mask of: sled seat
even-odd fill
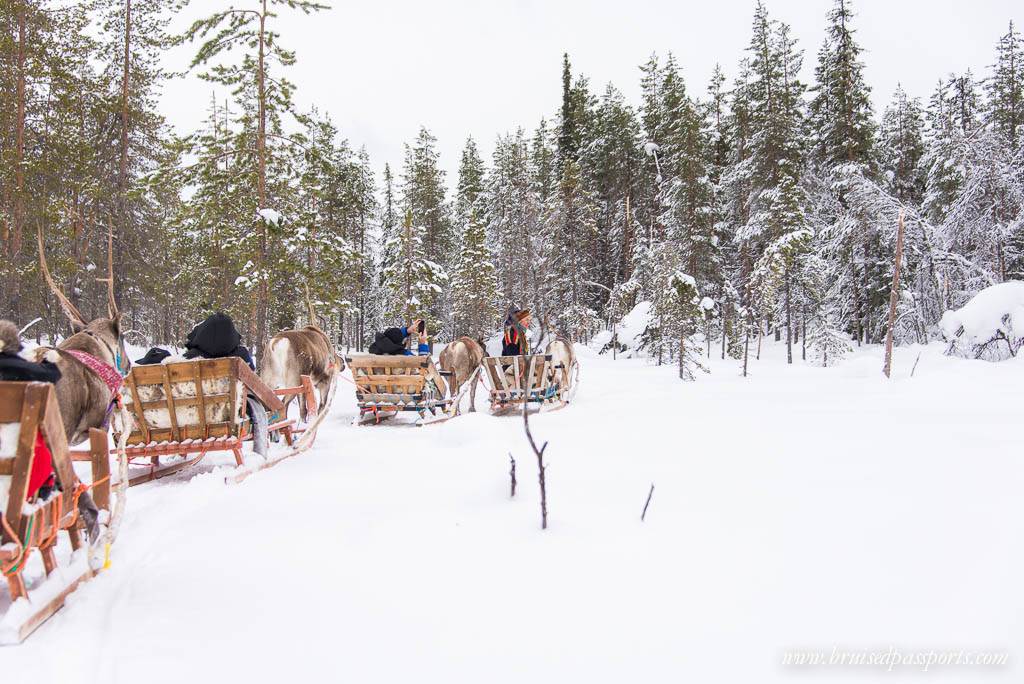
[[[266,408],[268,415],[268,432],[283,434],[288,445],[292,445],[296,421],[288,419],[281,397],[312,390],[312,383],[304,379],[302,388],[287,388],[272,390],[239,358],[200,359],[134,367],[126,379],[125,404],[134,421],[127,442],[126,454],[130,460],[144,458],[150,461],[150,473],[130,479],[130,485],[140,484],[178,471],[201,460],[207,452],[232,451],[238,466],[243,465],[242,443],[252,437],[252,426],[246,410],[247,399],[250,395]],[[184,456],[183,460],[161,467],[160,456]],[[122,428],[115,419],[115,442]]]
[[[78,496],[86,489],[75,474],[54,387],[48,383],[0,382],[0,528],[0,570],[7,581],[10,603],[0,600],[0,645],[19,643],[62,606],[67,595],[94,573],[82,554],[72,554],[68,563],[59,563],[55,552],[60,532],[66,532],[74,552],[82,546],[81,527],[77,506]],[[92,428],[88,460],[92,462],[92,495],[99,510],[109,510],[111,488],[106,432]],[[41,434],[52,455],[52,465],[58,484],[44,501],[37,494],[26,501],[33,464],[37,434]],[[26,580],[26,571],[39,572],[28,563],[36,550],[42,559],[45,577],[33,577],[31,583]]]
[[[552,356],[544,354],[514,356],[484,357],[483,362],[490,386],[490,398],[492,411],[521,405],[524,401],[539,404],[553,402],[559,398],[561,386],[558,375],[552,371],[556,370],[551,364]]]
[[[452,399],[445,396],[448,385],[444,380],[444,376],[454,377],[454,373],[437,369],[432,358],[423,356],[397,356],[364,354],[345,357],[345,361],[352,373],[356,389],[356,397],[361,415],[410,411],[418,412],[422,418],[428,410],[434,416],[439,409],[443,411],[451,404]]]

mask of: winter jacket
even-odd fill
[[[230,317],[222,313],[216,313],[211,315],[193,329],[189,334],[186,341],[186,350],[183,355],[185,359],[200,358],[215,358],[238,357],[247,363],[251,369],[255,370],[255,366],[247,348],[241,345],[241,336],[235,327]]]
[[[525,335],[518,326],[512,325],[507,328],[503,340],[502,356],[518,356],[528,352],[528,340],[526,340]]]
[[[9,381],[29,382],[34,381],[56,383],[61,377],[61,373],[57,366],[48,360],[44,360],[40,363],[33,363],[13,354],[6,354],[0,353],[0,380]]]
[[[162,363],[163,360],[171,356],[170,352],[162,348],[154,347],[149,349],[144,357],[135,361],[135,365],[156,365]]]
[[[405,341],[409,334],[407,327],[395,327],[376,334],[374,343],[371,344],[368,350],[370,354],[383,355],[414,355],[412,351],[405,348]],[[429,355],[429,344],[419,344],[417,349],[418,355],[423,356]]]
[[[45,359],[38,364],[28,361],[13,353],[0,353],[0,380],[6,381],[29,382],[33,381],[55,383],[61,378],[61,373],[55,363]],[[48,499],[55,481],[52,463],[52,454],[37,430],[34,447],[34,453],[26,496],[26,502],[38,493],[41,499]]]

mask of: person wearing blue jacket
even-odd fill
[[[386,355],[411,355],[428,356],[430,352],[425,325],[422,320],[417,319],[410,326],[390,328],[375,335],[375,341],[369,346],[369,354]],[[416,335],[418,344],[416,353],[406,348],[406,339],[411,335]]]

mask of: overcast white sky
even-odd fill
[[[285,45],[297,51],[298,63],[287,76],[298,85],[298,103],[327,112],[353,147],[366,146],[379,177],[386,160],[398,175],[406,144],[426,125],[437,138],[449,185],[454,185],[460,152],[468,135],[475,137],[489,163],[495,135],[522,126],[532,133],[542,116],[551,118],[560,106],[561,55],[568,51],[575,74],[585,73],[598,95],[611,80],[635,107],[639,101],[639,68],[653,52],[675,54],[691,94],[703,95],[715,62],[721,63],[730,83],[750,38],[755,0],[631,0],[627,3],[596,0],[388,0],[357,3],[323,0],[334,8],[309,16],[283,9],[278,24]],[[940,76],[970,68],[981,77],[994,61],[997,38],[1006,33],[1009,21],[1024,29],[1024,3],[1019,0],[855,0],[857,38],[865,50],[866,74],[879,113],[900,82],[909,93],[926,101]],[[810,84],[832,0],[765,0],[772,17],[790,24],[805,53],[804,79]],[[213,87],[192,75],[166,86],[162,106],[170,122],[181,131],[191,130],[203,119]],[[220,0],[194,0],[182,20],[209,14],[231,3]],[[186,45],[168,56],[168,65],[179,69],[198,46]],[[256,0],[235,0],[235,6],[252,5]]]

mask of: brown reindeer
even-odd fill
[[[58,299],[65,314],[69,318],[73,333],[54,349],[42,347],[33,351],[36,363],[45,358],[52,359],[54,350],[59,355],[56,364],[62,376],[54,386],[66,436],[70,447],[88,440],[90,428],[105,429],[121,383],[120,375],[130,370],[130,362],[125,351],[121,334],[121,315],[117,310],[113,292],[112,233],[108,233],[108,278],[100,280],[107,283],[109,317],[87,321],[53,281],[46,262],[42,236],[42,225],[36,226],[40,262],[46,281]],[[78,506],[92,543],[96,540],[99,532],[98,511],[88,491],[83,492],[78,501]]]
[[[109,317],[87,321],[53,281],[45,259],[41,225],[37,232],[40,262],[46,281],[57,297],[65,314],[69,318],[73,334],[56,346],[60,358],[57,364],[62,376],[56,385],[56,394],[69,444],[74,446],[88,439],[89,427],[103,428],[106,424],[109,412],[117,396],[107,380],[115,380],[114,374],[127,372],[130,366],[121,335],[121,315],[117,310],[113,293],[112,235],[108,244],[108,259],[109,277],[103,280],[107,283]],[[40,347],[34,351],[36,362],[40,361],[49,349]],[[92,357],[105,365],[106,369],[94,364],[82,354]]]
[[[309,375],[318,391],[321,407],[325,405],[333,371],[340,372],[344,367],[344,362],[336,353],[328,336],[312,322],[317,320],[307,288],[307,296],[311,325],[295,330],[281,331],[271,339],[266,348],[261,371],[261,379],[272,389],[300,386],[302,375]],[[299,400],[300,416],[303,421],[307,420],[306,402]],[[284,401],[286,410],[291,401],[297,395],[289,395]]]
[[[450,396],[457,397],[459,389],[468,381],[472,379],[475,372],[481,365],[484,358],[488,356],[485,345],[482,340],[475,340],[469,337],[462,337],[446,346],[439,355],[439,369],[455,373],[453,380],[451,375],[448,380],[450,391]],[[476,385],[475,381],[469,389],[470,395],[470,405],[469,412],[475,412],[475,399]],[[455,409],[456,416],[462,410],[456,404]]]

